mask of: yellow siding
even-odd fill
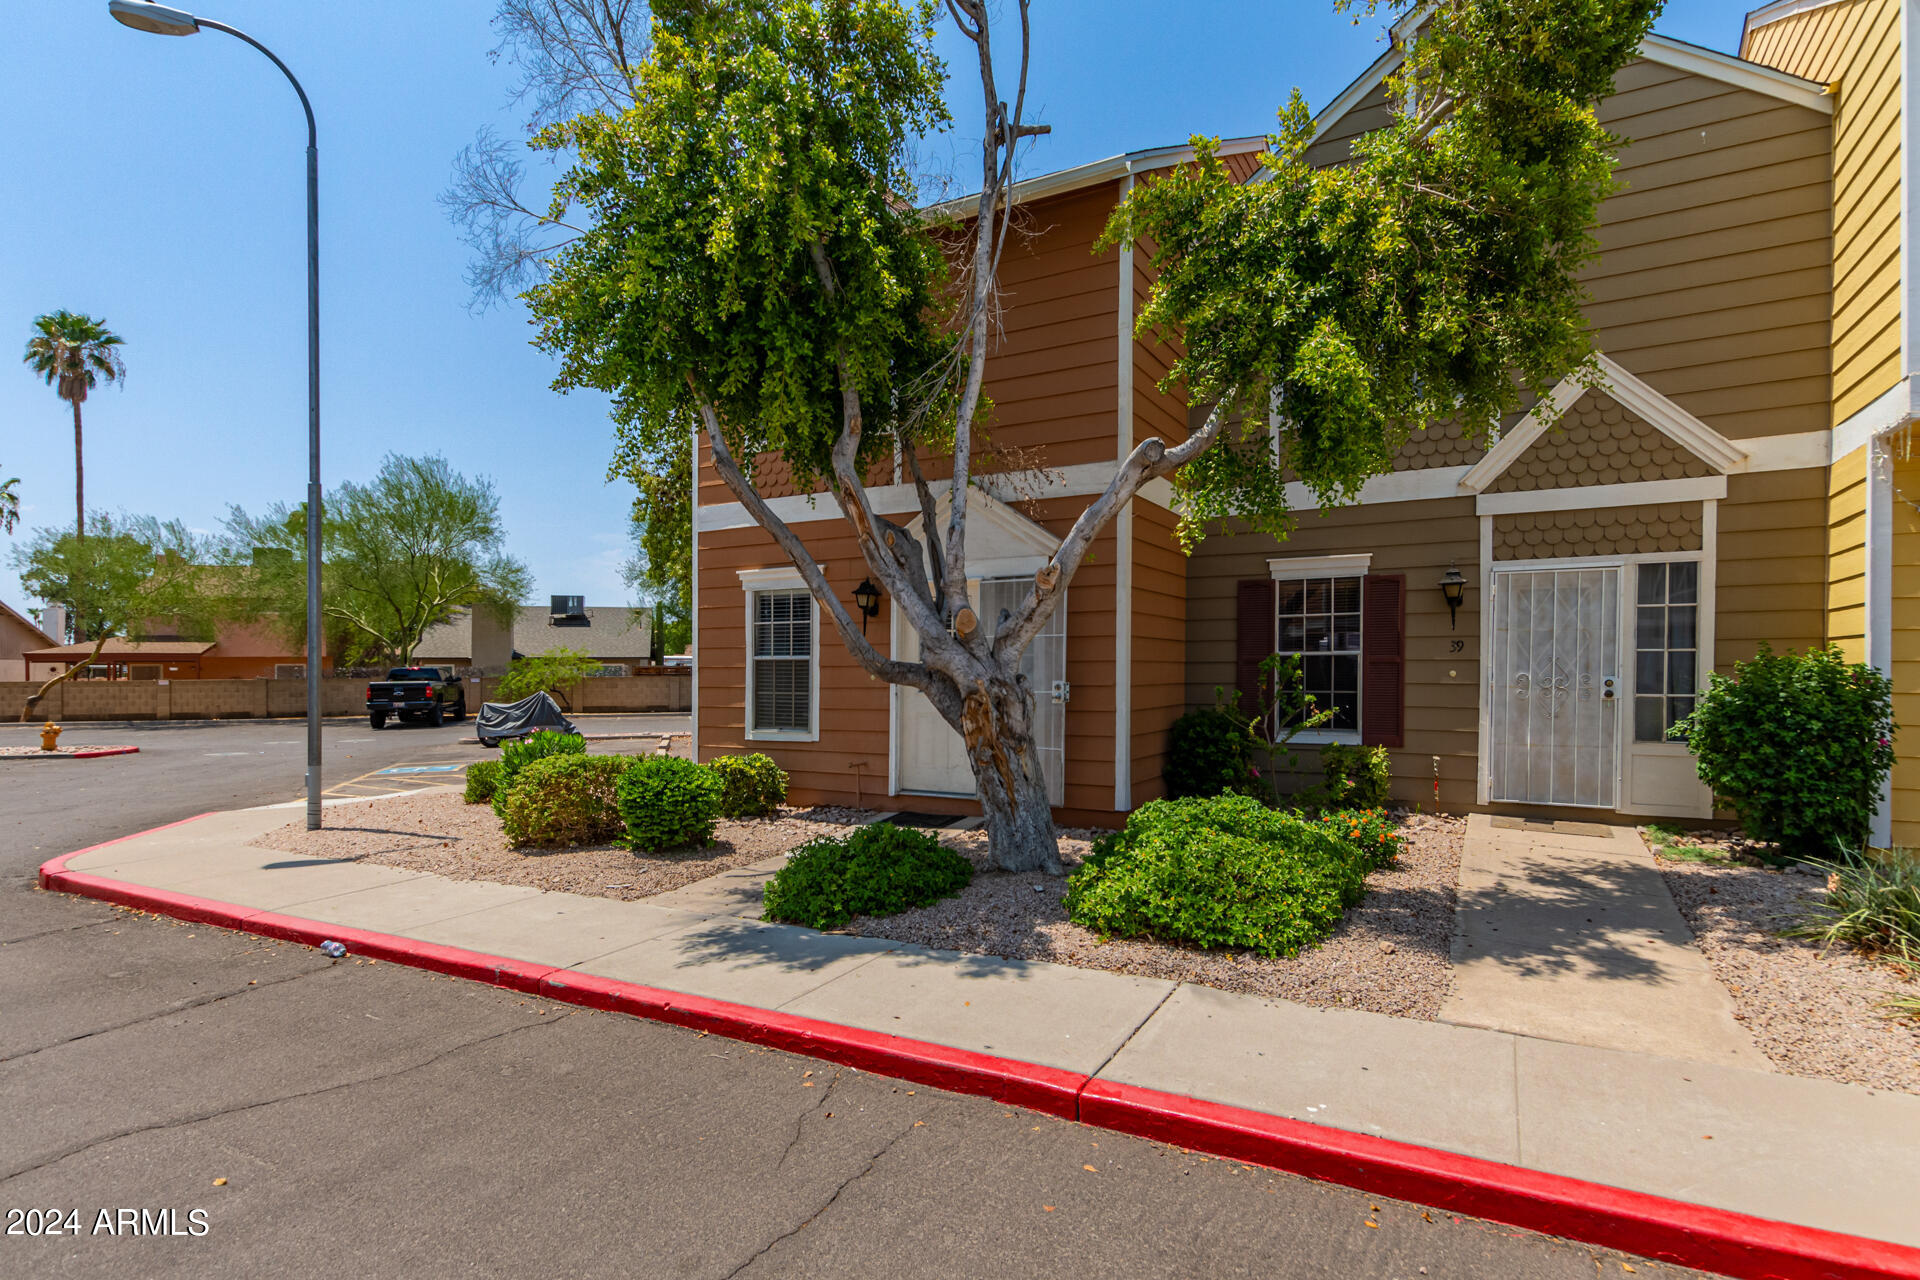
[[[1904,728],[1896,737],[1897,758],[1893,774],[1893,842],[1900,847],[1920,848],[1920,511],[1904,500],[1893,503],[1892,670],[1895,722]],[[1920,494],[1920,457],[1897,463],[1892,486],[1898,494]]]
[[[1864,446],[1832,464],[1828,480],[1827,525],[1828,582],[1827,591],[1827,639],[1840,647],[1851,661],[1865,661],[1865,548],[1866,450]]]
[[[1749,34],[1742,56],[1802,77],[1835,85],[1833,128],[1833,386],[1831,423],[1842,423],[1896,383],[1900,375],[1899,171],[1900,167],[1900,0],[1845,0],[1771,22]]]

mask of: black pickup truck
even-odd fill
[[[388,672],[386,680],[369,683],[366,693],[366,705],[371,727],[375,730],[382,729],[390,716],[405,720],[425,720],[438,727],[448,719],[464,720],[467,715],[463,681],[441,667],[394,668]]]

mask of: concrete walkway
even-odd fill
[[[1470,816],[1461,865],[1451,990],[1439,1014],[1442,1021],[1558,1041],[1768,1071],[1771,1065],[1734,1017],[1731,996],[1713,974],[1642,840],[1633,828],[1598,824],[1526,822],[1477,814]]]
[[[1791,1223],[1920,1246],[1920,1216],[1912,1212],[1912,1159],[1920,1147],[1920,1098],[1647,1052],[1625,1052],[1494,1030],[1305,1007],[1147,978],[943,951],[745,920],[742,896],[764,867],[736,873],[741,884],[712,884],[633,903],[440,877],[386,867],[307,859],[250,847],[248,841],[290,819],[286,809],[220,813],[70,857],[66,871],[461,948],[1005,1058],[1313,1123]]]

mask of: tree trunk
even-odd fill
[[[1011,872],[1042,871],[1050,875],[1063,874],[1044,774],[1032,735],[1032,692],[1016,680],[995,676],[982,681],[964,695],[960,729],[968,751],[986,821],[990,852],[1000,869]]]
[[[82,438],[82,409],[80,400],[73,400],[72,405],[74,427],[76,462],[76,535],[78,540],[84,541],[85,534],[84,523],[84,476]]]
[[[74,666],[70,666],[67,670],[43,683],[38,690],[26,697],[18,723],[26,723],[30,721],[37,706],[52,688],[73,677],[76,672],[91,666],[101,652],[108,637],[103,633],[96,641],[92,652],[85,662]]]

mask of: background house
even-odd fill
[[[504,624],[483,611],[463,610],[447,621],[429,629],[416,650],[417,664],[473,668],[491,674],[503,673],[514,656],[533,656],[564,648],[583,651],[609,667],[628,668],[652,663],[651,610],[623,606],[586,606],[580,596],[553,596],[548,605],[519,605],[511,623]]]
[[[30,618],[0,601],[0,682],[25,680],[29,678],[24,654],[29,651],[50,647],[58,643]]]

